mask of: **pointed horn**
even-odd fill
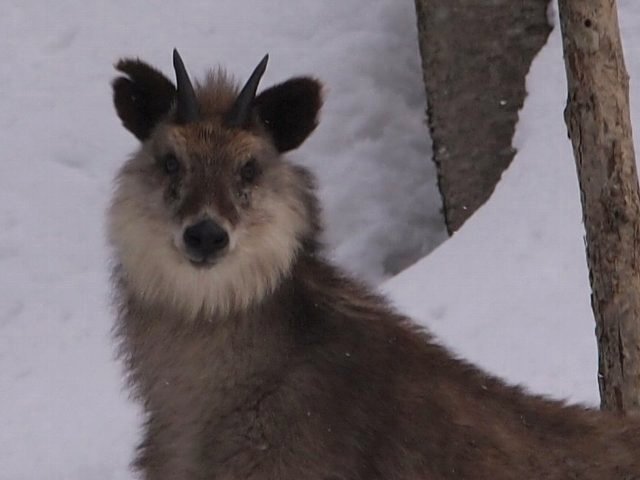
[[[199,109],[194,89],[190,80],[183,62],[177,50],[173,49],[173,63],[176,75],[177,87],[177,107],[176,112],[177,122],[181,124],[197,121],[199,117]]]
[[[267,53],[254,70],[249,79],[238,95],[232,108],[226,117],[226,125],[232,127],[243,127],[248,123],[251,109],[251,105],[255,97],[260,80],[266,69],[269,57]]]

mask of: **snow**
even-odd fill
[[[531,391],[590,405],[598,405],[597,355],[584,246],[580,200],[574,161],[563,118],[563,111],[566,100],[566,81],[559,28],[554,29],[547,44],[534,61],[527,79],[528,98],[521,113],[513,144],[519,151],[510,167],[504,174],[492,197],[457,233],[434,252],[384,285],[384,289],[400,309],[426,326],[444,343],[459,355],[512,382],[524,385]],[[632,122],[640,125],[640,106],[635,98],[639,91],[632,79],[640,77],[640,61],[637,44],[640,21],[640,5],[632,0],[619,0],[618,5],[627,65],[632,81]],[[551,18],[558,25],[554,11]]]
[[[548,44],[533,62],[528,78],[529,96],[522,111],[514,143],[519,151],[513,163],[503,176],[490,201],[477,212],[459,232],[430,255],[386,284],[385,288],[404,311],[427,326],[447,345],[464,357],[515,383],[522,383],[534,391],[551,393],[562,398],[595,403],[597,395],[594,325],[589,303],[589,289],[583,242],[579,194],[570,141],[567,137],[562,115],[566,92],[559,31],[554,29]],[[544,85],[553,85],[557,88],[539,88]]]
[[[139,56],[169,73],[171,48],[177,46],[195,78],[218,62],[243,79],[267,50],[272,56],[263,86],[300,74],[311,73],[326,82],[328,95],[320,128],[293,158],[313,168],[319,179],[331,255],[342,265],[376,285],[445,239],[424,117],[425,104],[418,58],[413,0],[272,1],[186,0],[179,5],[142,2],[61,0],[57,2],[6,0],[0,22],[5,47],[0,52],[0,80],[4,93],[0,119],[0,144],[4,146],[0,170],[0,457],[0,480],[94,480],[133,479],[128,467],[138,434],[139,411],[127,398],[110,335],[112,316],[108,292],[108,261],[102,223],[114,171],[136,145],[112,112],[109,83],[114,60],[123,55]],[[382,286],[399,308],[425,324],[460,355],[534,391],[593,404],[597,402],[596,361],[575,169],[561,116],[566,94],[560,42],[557,29],[533,65],[527,84],[530,91],[514,143],[520,151],[492,198],[459,232],[424,259]],[[633,0],[618,1],[630,77],[640,79],[640,6]],[[632,81],[633,117],[640,124],[637,89]]]

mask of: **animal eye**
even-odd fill
[[[252,158],[242,166],[240,170],[240,174],[242,181],[246,183],[250,183],[254,181],[258,175],[259,171],[256,159]]]
[[[168,174],[172,175],[178,172],[180,168],[180,163],[176,156],[172,154],[166,154],[162,159],[162,164],[164,171]]]

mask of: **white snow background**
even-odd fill
[[[272,56],[263,87],[298,74],[311,74],[325,81],[328,93],[320,128],[293,158],[311,167],[318,176],[327,225],[327,242],[336,261],[375,284],[445,239],[424,119],[425,100],[420,75],[413,0],[270,1],[251,0],[183,1],[178,4],[136,1],[3,1],[0,29],[4,42],[0,54],[0,144],[3,152],[0,164],[0,480],[131,480],[128,466],[138,434],[138,410],[127,399],[109,332],[113,316],[109,306],[107,252],[104,243],[103,214],[115,170],[137,144],[120,125],[111,105],[112,63],[120,56],[139,56],[170,74],[171,48],[178,46],[194,78],[219,62],[243,80],[266,51]],[[534,391],[593,404],[597,402],[596,361],[575,169],[562,118],[566,89],[558,30],[532,66],[527,86],[530,92],[514,144],[520,151],[489,202],[453,237],[420,262],[383,286],[399,307],[435,331],[458,354]],[[639,78],[640,5],[634,0],[618,0],[630,76]],[[632,93],[635,124],[640,124],[635,88]]]

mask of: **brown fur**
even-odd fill
[[[156,123],[169,111],[175,94],[175,87],[167,78],[154,68],[136,59],[123,59],[116,64],[116,69],[128,76],[126,77],[118,77],[113,83],[115,105],[119,116],[123,120],[124,126],[132,132],[138,139],[142,140],[149,136]]]
[[[313,128],[320,103],[317,83],[293,113],[302,117],[295,125],[280,120],[276,134],[258,120],[286,109],[278,100],[265,112],[256,111],[257,121],[249,131],[226,130],[219,121],[236,94],[219,74],[209,78],[197,93],[206,119],[193,125],[173,126],[169,110],[145,140],[141,151],[123,166],[109,216],[109,231],[117,265],[114,278],[120,312],[116,328],[132,385],[146,412],[145,434],[135,466],[146,480],[317,480],[572,479],[595,480],[640,478],[640,426],[637,421],[543,399],[509,386],[454,357],[425,332],[391,309],[387,302],[324,261],[316,241],[319,230],[318,210],[309,173],[279,157],[276,140],[286,146],[299,144]],[[213,216],[230,231],[233,247],[210,269],[198,269],[187,262],[175,237],[184,224],[204,212]],[[234,195],[235,167],[248,156],[256,157],[264,171],[247,196]],[[177,185],[163,176],[156,162],[169,147],[180,159],[186,172]]]

